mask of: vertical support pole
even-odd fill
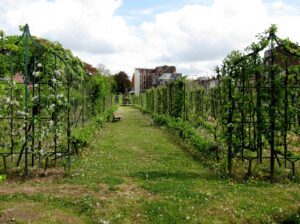
[[[54,163],[56,167],[57,159],[57,90],[56,81],[54,83],[51,79],[52,83],[52,89],[54,96],[55,94],[54,101],[54,106],[55,104],[53,115],[52,113],[52,118],[54,125],[54,158]],[[57,70],[57,57],[55,54],[55,67],[55,71]],[[55,80],[56,80],[56,72],[54,72],[53,73]]]
[[[13,131],[14,117],[14,109],[12,103],[10,106],[10,150],[11,158],[11,162],[13,162],[14,145]],[[10,57],[10,83],[11,81],[10,90],[10,97],[12,100],[13,96],[13,88],[14,84],[13,77],[13,72],[14,74],[12,63]]]
[[[255,76],[256,97],[256,115],[257,119],[256,123],[257,135],[257,140],[256,138],[257,144],[257,162],[260,161],[258,162],[262,163],[262,125],[262,112],[261,91],[261,75],[259,71],[256,71]]]
[[[169,92],[168,90],[169,95],[168,93],[169,97],[169,101],[168,110],[169,116],[172,116],[172,92],[173,84],[172,82],[169,86],[168,84]]]
[[[271,101],[269,113],[270,123],[270,138],[269,140],[271,152],[270,153],[270,177],[272,181],[274,177],[275,165],[275,125],[276,113],[275,109],[276,103],[276,96],[275,71],[275,62],[274,41],[272,37],[271,42],[271,69],[270,73],[271,91]]]
[[[285,65],[285,80],[284,85],[285,89],[284,106],[284,159],[285,169],[287,166],[287,151],[288,149],[287,144],[287,140],[288,122],[288,108],[289,104],[288,97],[288,77],[289,73],[288,68],[288,61],[286,58]]]
[[[228,162],[228,170],[230,177],[232,174],[232,147],[233,129],[233,115],[234,105],[232,93],[232,82],[231,73],[228,82],[228,98],[230,103],[230,107],[228,116],[227,121],[227,130],[228,136],[227,140],[228,152],[227,156]]]
[[[24,117],[25,135],[25,141],[24,145],[25,153],[24,175],[26,178],[28,175],[28,145],[27,147],[28,139],[28,111],[29,113],[28,106],[28,97],[29,99],[28,90],[28,53],[29,47],[28,45],[29,29],[28,25],[26,23],[25,28],[25,37],[24,56],[24,60],[25,58],[24,65],[24,74],[25,78],[24,82],[25,86],[25,113]]]
[[[107,97],[105,96],[103,96],[103,112],[105,112],[107,107]]]
[[[242,157],[242,162],[244,162],[244,157],[245,141],[245,109],[245,69],[243,65],[242,70],[242,103],[241,114],[242,120],[241,127],[242,125],[241,133],[241,137],[242,137],[241,141],[242,149],[241,153]],[[250,145],[250,140],[249,143]],[[249,135],[248,137],[250,137]]]
[[[70,156],[70,150],[71,132],[70,115],[70,104],[71,106],[70,97],[70,85],[71,83],[69,71],[66,68],[67,76],[67,98],[68,104],[67,121],[67,172],[71,171],[70,170],[71,163]]]
[[[187,96],[186,89],[186,84],[184,80],[183,83],[183,92],[184,90],[183,98],[184,100],[183,105],[184,109],[183,107],[184,111],[184,121],[188,120],[187,119],[187,115],[186,100],[186,94]]]
[[[38,160],[39,166],[40,168],[42,164],[41,163],[41,157],[42,143],[41,138],[42,128],[41,111],[41,86],[40,86],[41,84],[39,80],[38,85],[38,95],[39,115],[40,116],[39,119],[39,137],[38,144],[39,156]],[[44,78],[46,73],[45,61],[44,61],[45,59],[43,58],[43,64],[42,62],[43,66],[42,68],[43,74]]]
[[[34,167],[35,163],[35,153],[34,155],[35,148],[34,150],[35,144],[35,120],[36,110],[36,106],[33,102],[32,109],[32,118],[31,122],[32,128],[31,150],[32,155],[31,156],[31,166]],[[32,91],[32,97],[35,97],[35,78],[34,76],[32,89],[33,93]],[[34,58],[34,69],[35,71],[35,66],[36,62]]]
[[[85,96],[86,98],[85,93],[86,95],[85,88],[85,82],[83,82],[82,87],[82,94],[83,98],[82,107],[82,124],[86,123],[85,122]]]

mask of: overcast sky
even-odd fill
[[[83,60],[95,66],[100,63],[105,64],[112,72],[125,71],[131,76],[135,67],[144,67],[148,68],[166,64],[177,66],[177,71],[187,75],[210,75],[213,67],[221,63],[222,59],[233,50],[243,49],[255,40],[256,34],[264,31],[272,24],[277,24],[279,28],[279,35],[284,38],[289,36],[292,41],[300,42],[300,0],[150,0],[0,0],[0,28],[8,34],[19,34],[18,26],[28,23],[32,34],[38,36],[61,42],[63,46],[70,49]]]

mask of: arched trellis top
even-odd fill
[[[286,52],[284,53],[288,53],[296,57],[300,58],[300,53],[297,52],[292,49],[288,48],[284,42],[286,40],[284,40],[280,38],[276,35],[276,27],[272,26],[269,30],[268,32],[268,36],[266,39],[266,41],[261,41],[260,46],[252,52],[245,55],[244,55],[236,61],[234,63],[232,66],[236,66],[248,58],[258,54],[265,49],[270,45],[270,43],[274,42]],[[274,50],[274,46],[273,45],[273,49],[270,50]]]
[[[23,41],[24,38],[25,40],[25,47],[28,47],[28,38],[30,39],[34,46],[38,48],[38,49],[47,53],[49,53],[58,58],[63,62],[67,69],[73,72],[74,72],[70,65],[66,62],[66,60],[54,51],[48,48],[46,48],[35,41],[35,40],[32,36],[30,32],[29,26],[27,23],[24,27],[24,30],[19,41],[15,44],[17,45]],[[69,76],[68,72],[67,75],[68,76]],[[26,55],[25,56],[26,58]]]

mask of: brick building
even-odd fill
[[[289,67],[297,65],[300,65],[300,58],[287,51],[282,47],[281,46],[277,46],[276,48],[275,46],[275,64],[279,65],[282,69],[285,69],[286,65],[286,61],[288,66]],[[266,64],[269,65],[271,64],[271,50],[267,50],[264,54],[264,58],[266,59]],[[299,47],[295,45],[293,45],[291,46],[295,49],[299,49]]]
[[[136,68],[134,73],[133,76],[133,81],[134,91],[137,95],[138,94],[152,87],[157,86],[161,84],[161,80],[159,78],[165,74],[175,74],[171,77],[179,77],[178,73],[176,72],[176,68],[175,66],[171,66],[163,65],[165,66],[160,66],[153,69],[140,68]],[[180,76],[181,78],[181,73]]]

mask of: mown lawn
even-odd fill
[[[183,146],[178,144],[178,139],[170,134],[161,127],[153,126],[138,110],[128,107],[121,107],[119,111],[123,119],[119,122],[108,124],[103,130],[96,133],[93,140],[85,151],[80,160],[73,163],[70,176],[65,177],[61,175],[45,178],[37,178],[24,182],[7,181],[0,184],[0,223],[94,223],[276,223],[300,212],[300,187],[298,183],[281,184],[255,180],[241,181],[230,180],[221,177],[211,169],[196,161],[188,154]]]

